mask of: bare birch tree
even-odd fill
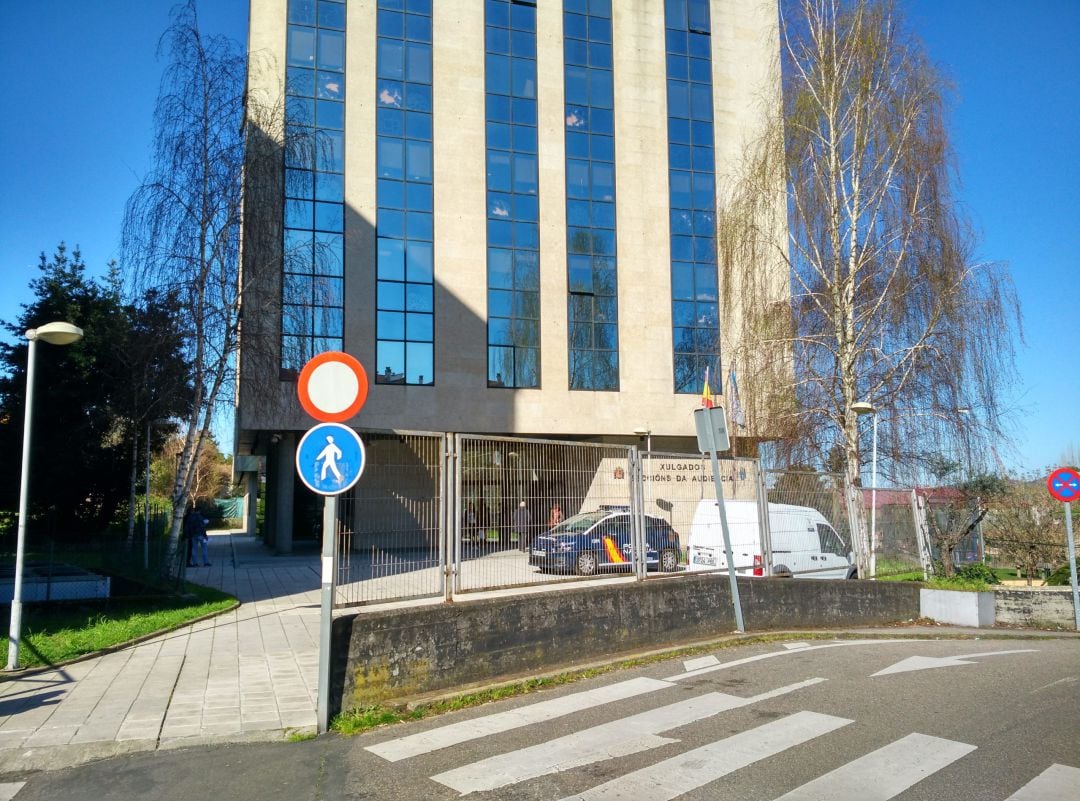
[[[260,163],[245,161],[245,134],[254,123],[263,131],[281,131],[283,115],[280,101],[254,110],[245,99],[246,63],[241,47],[224,36],[206,36],[200,31],[195,0],[190,0],[173,8],[172,21],[158,47],[168,58],[156,104],[153,164],[150,174],[127,202],[123,233],[124,268],[130,270],[136,288],[155,286],[176,294],[186,328],[185,352],[189,363],[194,400],[183,426],[184,442],[171,495],[173,509],[169,552],[175,549],[197,466],[217,409],[228,403],[234,388],[234,367],[239,340],[241,300],[247,288],[238,268],[244,173],[261,169]],[[263,152],[272,175],[281,172],[279,151]],[[265,181],[267,193],[280,184]],[[248,198],[246,202],[258,204],[263,198]]]
[[[738,355],[745,396],[767,399],[757,427],[782,433],[799,446],[801,458],[824,463],[831,452],[840,454],[849,487],[861,485],[860,429],[851,405],[868,400],[880,416],[882,460],[887,471],[914,466],[948,442],[950,456],[962,449],[969,460],[984,438],[1003,436],[1003,401],[1015,376],[1013,341],[1021,323],[1014,289],[1004,265],[975,261],[973,235],[951,194],[953,175],[946,123],[946,83],[888,0],[787,0],[781,4],[782,109],[768,110],[764,137],[752,144],[718,211],[718,247],[724,284],[741,290],[728,300],[741,316],[746,357]],[[791,281],[790,307],[778,302],[766,263],[786,265]],[[793,376],[792,390],[774,386],[778,359]],[[852,491],[852,507],[864,518],[862,500]],[[786,230],[774,222],[787,216]]]

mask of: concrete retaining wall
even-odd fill
[[[996,623],[1038,627],[1060,626],[1071,630],[1076,626],[1071,591],[1071,587],[995,590]]]
[[[356,613],[333,620],[334,673],[331,688],[331,709],[349,709],[419,694],[528,675],[637,651],[723,635],[735,629],[727,576],[713,574],[557,590],[549,592],[411,608]],[[742,579],[739,584],[747,630],[874,625],[919,617],[919,585],[908,583],[766,579]]]

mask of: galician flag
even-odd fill
[[[713,408],[714,405],[713,398],[709,381],[709,369],[707,365],[705,371],[701,401],[702,408]]]

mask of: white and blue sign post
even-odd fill
[[[1080,631],[1080,590],[1078,586],[1076,551],[1072,523],[1071,502],[1080,500],[1080,470],[1072,467],[1062,467],[1052,472],[1047,480],[1047,487],[1052,497],[1063,503],[1067,537],[1067,551],[1074,610],[1074,620],[1077,631]]]
[[[356,414],[366,400],[368,389],[366,372],[355,358],[343,352],[334,351],[318,354],[306,363],[299,376],[297,390],[301,405],[307,413],[321,422],[307,431],[301,439],[296,451],[296,468],[301,481],[314,492],[324,497],[321,572],[321,602],[317,720],[319,733],[326,733],[329,723],[329,694],[331,659],[332,614],[337,550],[337,496],[351,489],[358,481],[365,467],[366,457],[364,446],[358,434],[341,423]]]
[[[711,400],[709,406],[694,410],[694,416],[699,452],[710,454],[719,515],[728,569],[729,584],[737,632],[745,631],[741,602],[732,550],[729,526],[727,518],[718,456],[718,452],[725,452],[731,448],[723,407],[711,405]]]

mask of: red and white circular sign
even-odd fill
[[[305,364],[300,373],[297,388],[300,403],[308,414],[321,422],[342,422],[354,416],[365,403],[368,392],[368,379],[363,366],[351,355],[336,350],[316,355]]]

